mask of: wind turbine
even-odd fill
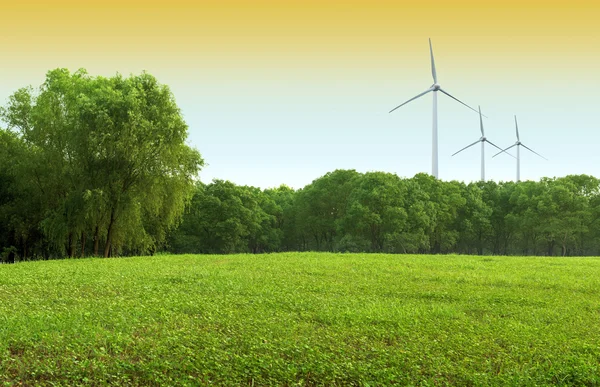
[[[517,141],[513,145],[509,147],[504,149],[493,156],[494,157],[503,152],[506,152],[507,150],[512,148],[516,146],[517,148],[517,175],[516,181],[519,182],[520,180],[520,146],[522,146],[526,149],[544,159],[549,160],[547,159],[538,153],[534,151],[522,143],[521,144],[519,136],[518,125],[516,115],[515,116],[515,122]]]
[[[485,164],[484,160],[485,152],[485,142],[487,142],[498,149],[502,152],[502,148],[501,148],[490,141],[485,137],[481,111],[480,106],[478,106],[479,110],[480,122],[481,138],[475,142],[467,146],[456,152],[451,156],[453,156],[477,144],[477,143],[481,143],[481,181],[485,181]]]
[[[438,176],[438,132],[437,127],[438,127],[437,104],[437,92],[439,91],[474,111],[478,111],[453,96],[441,88],[441,87],[438,83],[434,59],[431,41],[431,39],[429,39],[431,62],[431,66],[434,83],[430,88],[423,92],[392,109],[389,113],[391,113],[397,109],[414,100],[430,92],[433,92],[433,113],[432,136],[432,174],[437,180]]]

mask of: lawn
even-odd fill
[[[433,256],[367,254],[283,253],[263,255],[195,255],[49,261],[0,265],[0,381],[8,385],[330,385],[600,385],[600,258]]]

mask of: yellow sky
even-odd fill
[[[2,1],[2,20],[0,24],[2,47],[11,51],[32,50],[59,52],[66,54],[97,51],[105,49],[114,54],[131,51],[142,52],[153,50],[176,54],[197,50],[213,52],[269,51],[298,52],[344,52],[351,51],[376,52],[389,49],[389,44],[399,44],[413,36],[471,36],[482,44],[489,40],[496,44],[511,44],[514,50],[531,50],[530,41],[521,39],[514,41],[516,36],[567,47],[572,51],[583,50],[586,44],[598,43],[600,7],[599,2],[575,0],[571,1],[375,1],[256,0],[184,1],[179,0],[163,1],[29,1]]]

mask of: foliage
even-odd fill
[[[190,211],[184,215],[183,223],[179,229],[173,233],[170,242],[171,251],[182,253],[197,252],[208,253],[260,252],[273,251],[281,244],[281,230],[276,228],[277,216],[282,217],[282,210],[271,198],[256,188],[237,186],[228,181],[216,180],[207,186],[198,182],[191,204]]]
[[[217,253],[321,250],[345,252],[440,253],[512,255],[519,254],[548,255],[597,255],[600,249],[600,181],[592,176],[577,175],[531,182],[511,183],[480,182],[467,184],[454,181],[444,182],[425,174],[419,174],[409,179],[402,179],[393,174],[378,172],[359,173],[353,170],[337,170],[314,181],[302,189],[296,191],[284,186],[274,189],[261,190],[218,180],[206,186],[200,185],[182,225],[171,237],[170,251],[178,253]]]
[[[186,145],[187,127],[169,89],[147,73],[126,78],[119,75],[109,78],[89,76],[83,69],[72,74],[63,68],[49,71],[43,84],[37,92],[30,88],[20,89],[11,96],[7,105],[1,112],[10,129],[16,130],[27,151],[27,157],[16,159],[21,169],[15,178],[25,181],[33,180],[39,205],[37,229],[41,230],[48,243],[48,248],[36,251],[38,255],[61,255],[75,256],[78,243],[81,256],[85,254],[86,236],[93,236],[94,254],[98,254],[100,240],[104,241],[104,257],[126,250],[134,252],[151,252],[162,246],[169,230],[178,224],[182,212],[192,193],[193,180],[203,163],[199,153]]]
[[[334,250],[338,234],[340,223],[344,217],[349,206],[349,199],[357,179],[361,175],[353,170],[335,170],[314,181],[298,192],[295,204],[297,220],[296,225],[298,234],[303,240],[303,249],[320,250]]]
[[[396,175],[379,172],[370,172],[356,179],[357,183],[348,198],[348,209],[341,221],[341,228],[346,234],[354,237],[359,240],[368,241],[369,245],[368,252],[395,251],[394,241],[406,230],[407,214],[403,204],[406,196],[406,188],[403,183]]]

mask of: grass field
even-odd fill
[[[37,262],[0,266],[0,381],[7,385],[209,385],[557,385],[600,385],[600,258],[547,258],[285,253],[265,255],[197,256],[163,256],[114,259],[90,259]]]

